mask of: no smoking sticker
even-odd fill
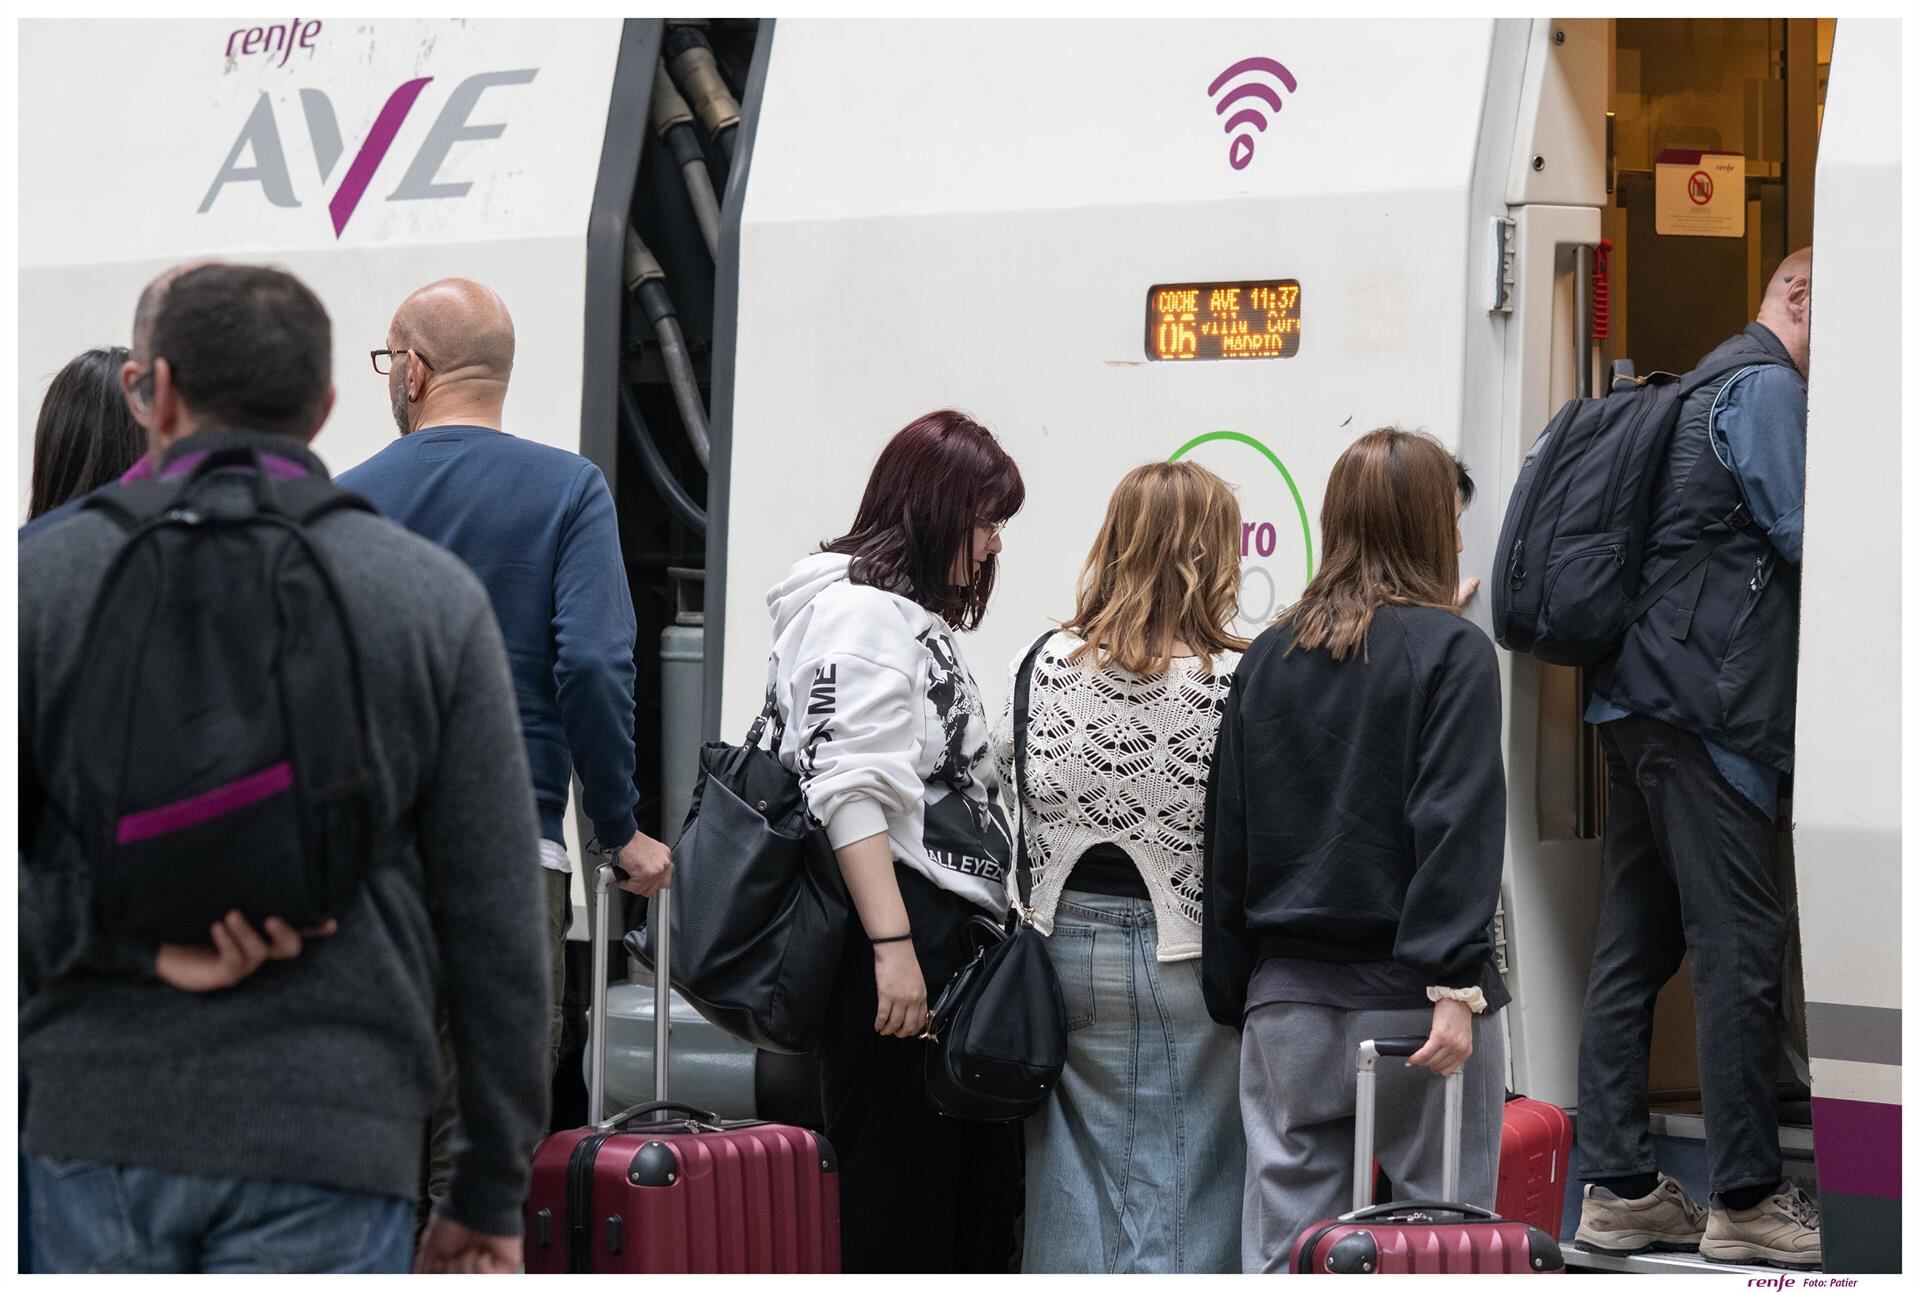
[[[1744,237],[1745,230],[1745,160],[1742,154],[1669,149],[1655,158],[1656,234],[1671,236]]]

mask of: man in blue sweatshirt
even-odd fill
[[[447,279],[421,288],[401,303],[373,367],[386,376],[400,439],[337,480],[367,498],[382,514],[459,556],[479,577],[489,594],[506,643],[540,820],[541,854],[527,862],[546,871],[552,982],[550,1065],[559,1059],[566,932],[571,921],[570,867],[561,831],[573,772],[581,777],[583,806],[601,846],[617,853],[630,892],[649,897],[669,884],[672,864],[667,846],[635,829],[634,660],[636,624],[621,553],[613,500],[599,468],[578,455],[506,434],[500,427],[516,344],[511,316],[498,294],[471,280]],[[446,1105],[435,1118],[432,1193],[438,1194],[451,1111]]]

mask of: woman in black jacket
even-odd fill
[[[1496,1185],[1506,1043],[1496,1013],[1508,1000],[1488,935],[1501,880],[1505,816],[1497,666],[1489,639],[1457,614],[1458,463],[1434,438],[1387,428],[1363,436],[1334,464],[1322,509],[1324,564],[1300,599],[1252,644],[1239,668],[1218,737],[1208,803],[1202,964],[1205,1000],[1217,1021],[1244,1026],[1240,1089],[1248,1152],[1242,1254],[1245,1272],[1283,1269],[1296,1237],[1311,1223],[1347,1211],[1352,1193],[1356,1046],[1368,1038],[1424,1034],[1427,1042],[1405,1065],[1389,1060],[1379,1068],[1378,1156],[1399,1197],[1440,1198],[1443,1075],[1465,1069],[1460,1201],[1491,1207]]]

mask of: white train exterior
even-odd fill
[[[1248,525],[1241,629],[1252,633],[1310,577],[1325,473],[1354,434],[1388,422],[1431,430],[1473,467],[1482,499],[1466,516],[1464,571],[1487,575],[1504,499],[1533,437],[1577,386],[1583,270],[1607,206],[1608,20],[767,23],[757,35],[715,263],[702,723],[708,735],[743,731],[761,699],[767,638],[763,592],[794,558],[843,528],[884,437],[921,411],[957,405],[993,427],[1023,468],[1029,503],[1009,529],[995,604],[965,648],[992,704],[1015,649],[1070,610],[1074,577],[1114,481],[1140,461],[1190,454],[1235,481]],[[200,255],[277,262],[311,282],[333,314],[339,404],[315,448],[336,472],[371,455],[393,434],[384,385],[364,358],[411,287],[446,274],[479,278],[502,292],[519,325],[508,429],[593,456],[626,506],[659,506],[645,486],[622,479],[617,424],[623,240],[661,22],[324,19],[252,25],[213,21],[27,22],[21,32],[19,499],[24,503],[33,417],[50,374],[86,346],[125,341],[135,293],[161,267]],[[1813,1098],[1806,1172],[1824,1196],[1829,1270],[1897,1269],[1900,1208],[1900,680],[1899,395],[1900,79],[1898,24],[1843,19],[1834,46],[1814,193],[1818,310],[1813,337],[1795,837]],[[1599,844],[1573,820],[1580,736],[1572,674],[1502,653],[1510,834],[1502,905],[1514,1087],[1569,1106],[1599,886]],[[1156,357],[1156,287],[1291,283],[1290,357],[1211,362]]]

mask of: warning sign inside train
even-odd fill
[[[1289,358],[1298,352],[1301,340],[1301,286],[1296,279],[1155,285],[1147,293],[1145,345],[1148,360],[1220,360]]]
[[[1663,236],[1744,237],[1747,204],[1744,180],[1746,169],[1744,154],[1666,148],[1655,159],[1655,233]]]

